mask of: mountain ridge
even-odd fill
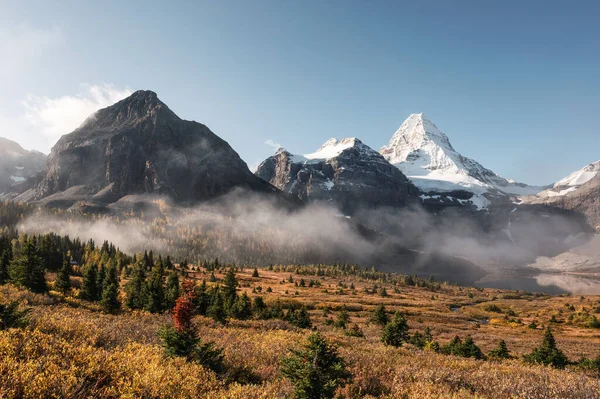
[[[272,156],[263,161],[257,168],[256,175],[272,184],[281,190],[306,202],[322,201],[336,204],[345,213],[351,214],[361,207],[393,206],[394,207],[405,206],[417,200],[418,191],[399,170],[391,165],[377,152],[355,137],[338,140],[334,138],[328,140],[315,152],[302,155],[291,153],[281,148]]]

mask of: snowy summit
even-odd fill
[[[539,192],[542,188],[515,182],[501,177],[472,159],[463,156],[453,148],[448,137],[430,120],[422,113],[410,115],[393,135],[389,143],[380,149],[380,153],[391,163],[397,167],[418,187],[426,193],[436,193],[462,190],[474,193],[478,198],[473,198],[480,208],[485,207],[489,202],[483,194],[497,193],[509,195],[530,195]]]

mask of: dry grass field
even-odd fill
[[[307,306],[314,328],[337,345],[353,377],[350,383],[338,391],[341,398],[600,398],[600,380],[594,372],[571,366],[563,370],[525,364],[521,357],[539,344],[545,327],[551,323],[558,346],[573,362],[582,357],[595,358],[600,352],[600,330],[588,326],[600,299],[596,296],[551,296],[493,289],[480,289],[441,284],[435,289],[367,280],[352,275],[335,277],[300,275],[291,267],[281,271],[259,270],[260,277],[252,277],[252,268],[237,273],[240,284],[239,293],[245,292],[251,297],[261,295],[267,304],[280,303],[286,306]],[[52,290],[49,295],[37,295],[10,285],[0,286],[0,302],[17,300],[32,309],[28,328],[0,331],[0,398],[284,398],[291,396],[292,386],[280,373],[280,358],[298,347],[312,331],[297,328],[282,320],[231,320],[225,326],[201,315],[193,318],[203,341],[213,341],[224,350],[227,374],[219,375],[199,365],[164,356],[157,333],[160,327],[171,322],[170,313],[160,315],[127,310],[115,315],[103,314],[96,305],[70,297],[65,298]],[[496,347],[499,340],[504,339],[514,359],[501,361],[469,359],[435,353],[406,344],[398,349],[381,343],[382,328],[370,321],[374,308],[383,303],[389,314],[398,311],[405,315],[412,333],[429,328],[440,345],[446,344],[456,335],[463,337],[471,336],[484,353]],[[346,309],[350,315],[349,327],[356,325],[365,337],[348,336],[347,330],[332,325],[341,309]],[[209,280],[210,273],[202,269],[189,272],[192,278]],[[224,274],[215,272],[216,281],[217,285]],[[311,279],[320,283],[309,287]]]

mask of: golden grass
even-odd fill
[[[242,290],[250,295],[253,287],[262,286],[262,295],[267,302],[297,302],[308,306],[314,326],[339,346],[340,354],[345,358],[354,377],[351,383],[339,392],[345,397],[423,398],[600,398],[600,378],[575,368],[560,370],[526,365],[518,359],[501,362],[479,361],[426,352],[407,345],[399,349],[384,346],[379,340],[381,328],[369,323],[370,313],[376,305],[383,302],[389,312],[398,310],[406,314],[412,333],[430,327],[435,338],[443,345],[455,335],[471,335],[485,353],[495,347],[499,339],[504,339],[512,353],[518,356],[527,353],[539,343],[543,330],[531,330],[527,325],[532,321],[545,326],[553,315],[562,322],[553,326],[559,347],[574,361],[582,356],[595,357],[600,350],[599,330],[587,329],[579,316],[570,321],[568,316],[586,309],[591,315],[600,298],[528,296],[517,299],[508,291],[471,289],[444,285],[436,293],[423,288],[398,286],[399,293],[394,293],[394,287],[386,283],[387,297],[363,293],[365,287],[372,287],[374,282],[351,277],[337,278],[294,275],[294,281],[319,279],[322,287],[303,288],[287,282],[290,273],[260,270],[260,278],[251,278],[252,268],[239,274]],[[279,320],[231,321],[228,326],[222,326],[205,317],[194,318],[203,339],[223,348],[228,368],[250,375],[255,384],[230,383],[231,378],[221,378],[201,366],[163,357],[157,334],[159,327],[170,322],[170,316],[126,311],[118,315],[106,315],[93,305],[53,293],[49,296],[35,295],[8,285],[0,288],[0,300],[18,300],[33,308],[30,327],[24,330],[0,331],[0,398],[74,398],[85,397],[118,398],[284,398],[291,394],[291,384],[279,376],[280,357],[300,344],[311,331],[297,329]],[[345,306],[350,310],[351,324],[358,323],[366,338],[347,337],[342,330],[325,324],[327,317],[335,318],[337,310]],[[485,305],[497,305],[502,312],[485,311]],[[340,283],[356,289],[343,288],[340,295]],[[328,316],[324,315],[324,308],[332,310]],[[199,279],[210,274],[196,273]],[[265,293],[267,287],[271,287],[274,293]]]

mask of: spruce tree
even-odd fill
[[[97,265],[94,263],[87,268],[84,274],[82,288],[79,294],[79,297],[85,300],[92,301],[96,301],[99,299],[100,293],[98,285],[97,286],[98,269]]]
[[[252,317],[252,304],[250,299],[245,292],[240,296],[235,300],[234,309],[232,316],[237,319],[246,320]]]
[[[497,348],[490,351],[488,355],[489,358],[496,359],[509,359],[511,356],[506,344],[504,340],[500,340]]]
[[[254,315],[255,314],[257,318],[262,319],[266,318],[267,312],[267,306],[262,297],[258,296],[254,298],[252,307],[252,311]]]
[[[389,321],[389,319],[387,315],[385,310],[385,306],[383,304],[379,304],[376,308],[373,313],[371,320],[376,324],[381,326],[385,326]]]
[[[145,267],[144,263],[138,263],[133,273],[131,280],[126,284],[125,289],[127,298],[126,301],[127,306],[131,309],[143,309],[145,304],[144,291],[144,285],[146,276],[145,273]]]
[[[64,295],[67,295],[71,289],[70,277],[71,271],[70,261],[64,258],[62,267],[57,274],[56,280],[54,286],[56,290]]]
[[[194,304],[196,313],[202,315],[207,315],[208,308],[211,302],[211,299],[208,291],[208,287],[206,282],[207,281],[203,280],[202,284],[201,284],[195,288],[195,294],[193,297]]]
[[[350,321],[350,317],[348,312],[344,307],[339,313],[336,320],[335,325],[336,327],[346,329],[347,325]]]
[[[121,306],[121,303],[118,298],[118,286],[114,283],[110,283],[103,288],[100,304],[103,310],[108,313],[113,313],[119,310]]]
[[[207,315],[216,321],[220,323],[225,324],[227,316],[224,303],[223,296],[218,287],[213,290],[211,302],[207,310]]]
[[[408,325],[406,319],[397,311],[390,322],[386,324],[383,330],[381,339],[384,344],[399,347],[408,340]]]
[[[165,290],[165,299],[167,308],[173,308],[177,299],[180,297],[179,277],[176,271],[172,271],[169,275],[167,279]]]
[[[43,293],[47,291],[47,287],[45,277],[45,270],[42,259],[38,254],[33,240],[27,240],[21,249],[19,256],[12,260],[9,269],[9,274],[14,282],[34,292]]]
[[[254,278],[259,278],[259,273],[257,268],[255,267],[253,271],[252,276]]]
[[[10,259],[9,252],[5,249],[0,257],[0,285],[2,285],[9,281],[9,269]]]
[[[300,350],[292,350],[290,355],[281,359],[281,373],[290,380],[294,388],[294,398],[299,399],[312,399],[333,398],[338,387],[343,386],[352,377],[346,367],[346,362],[339,355],[336,347],[331,344],[318,332],[309,336],[307,344]]]
[[[547,327],[544,334],[542,342],[539,347],[534,349],[531,354],[523,356],[526,362],[533,363],[539,363],[545,365],[550,365],[556,368],[563,368],[569,364],[569,360],[560,349],[557,348],[555,340],[550,327]]]
[[[98,299],[100,298],[104,285],[104,281],[106,277],[106,268],[103,263],[99,268],[98,271],[96,282],[96,286],[98,291]]]
[[[109,313],[113,313],[117,311],[121,308],[121,303],[118,298],[119,288],[119,282],[117,274],[117,268],[111,265],[106,269],[106,273],[102,283],[102,288],[100,304],[105,312]]]
[[[224,297],[225,304],[228,308],[232,306],[236,300],[238,283],[233,267],[230,267],[224,277],[223,282],[222,292]]]
[[[164,269],[161,262],[154,267],[146,284],[146,298],[145,309],[150,312],[157,313],[165,310],[165,294],[163,282],[164,273]]]

